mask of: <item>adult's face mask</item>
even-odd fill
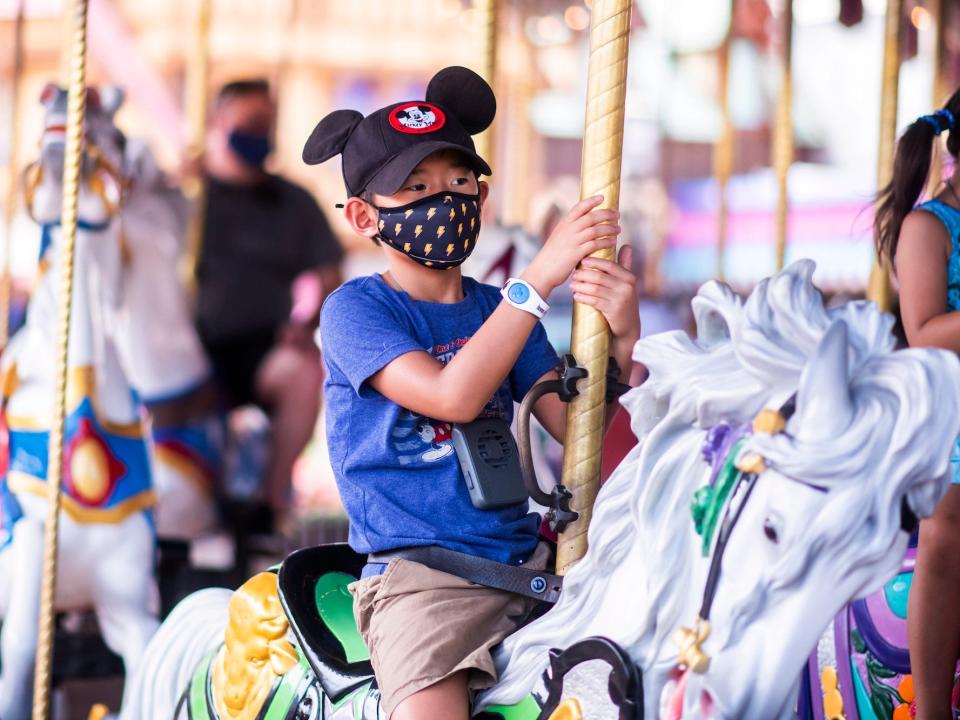
[[[232,151],[246,164],[255,168],[262,168],[272,149],[269,137],[265,134],[244,132],[239,130],[233,130],[228,137],[228,144]]]
[[[400,207],[390,208],[377,207],[379,214],[379,238],[393,248],[428,268],[440,270],[453,268],[463,263],[475,248],[480,228],[480,196],[453,192],[441,192]]]

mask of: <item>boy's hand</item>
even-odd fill
[[[594,257],[583,258],[581,268],[574,272],[570,286],[575,301],[592,306],[602,313],[608,323],[614,342],[631,348],[640,335],[640,322],[635,283],[636,278],[630,269],[632,265],[632,248],[624,245],[619,254],[619,263]]]
[[[603,200],[603,196],[594,196],[578,202],[556,227],[526,271],[522,274],[522,278],[531,283],[544,298],[565,281],[580,261],[600,249],[615,247],[621,228],[616,224],[620,214],[613,209],[594,210]]]

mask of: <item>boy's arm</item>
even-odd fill
[[[369,384],[384,396],[401,406],[434,419],[462,423],[475,419],[511,371],[537,321],[534,316],[507,303],[500,303],[491,315],[449,363],[444,365],[425,352],[409,352],[396,358],[370,377]],[[591,210],[603,200],[599,196],[579,202],[553,232],[538,255],[521,277],[532,285],[542,297],[547,298],[554,288],[563,283],[580,260],[599,249],[614,247],[621,228],[614,224],[619,214],[611,210]]]
[[[434,419],[459,423],[473,421],[494,395],[512,368],[537,320],[533,315],[502,302],[487,320],[446,366],[426,352],[410,352],[396,358],[369,379],[369,383],[376,390],[402,407]],[[532,279],[523,277],[541,292],[540,287]]]

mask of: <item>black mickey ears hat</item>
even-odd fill
[[[430,154],[445,149],[459,150],[468,158],[478,175],[491,175],[492,171],[484,159],[477,155],[471,135],[481,132],[492,123],[496,110],[496,101],[492,89],[479,75],[464,67],[448,67],[437,73],[428,84],[425,100],[396,103],[364,117],[358,111],[338,110],[324,117],[309,136],[301,155],[306,164],[318,164],[342,153],[342,168],[346,190],[350,196],[359,196],[365,189],[381,195],[395,195],[419,163]]]

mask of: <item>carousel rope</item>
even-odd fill
[[[600,311],[576,302],[573,309],[571,350],[578,362],[588,370],[588,377],[578,383],[580,394],[568,406],[566,424],[562,482],[573,495],[572,508],[581,515],[559,538],[557,558],[557,574],[563,574],[586,553],[588,527],[599,484],[602,442],[605,418],[609,334],[606,322]],[[585,125],[581,174],[581,198],[603,194],[603,208],[618,209],[622,151],[628,50],[632,4],[630,0],[595,0],[592,11]],[[598,257],[615,260],[615,250],[605,249],[594,254]]]
[[[474,0],[474,8],[477,14],[477,24],[479,28],[481,45],[480,51],[481,65],[479,74],[487,81],[490,86],[496,89],[497,46],[498,0]],[[479,135],[476,139],[477,153],[491,164],[496,165],[496,158],[492,156],[494,151],[493,132],[492,126]]]
[[[778,194],[776,221],[776,271],[781,271],[784,266],[789,231],[788,226],[790,204],[789,197],[789,171],[794,159],[795,150],[793,135],[792,106],[792,96],[793,0],[787,0],[781,21],[782,25],[783,41],[781,64],[781,85],[776,112],[772,158],[777,180]]]
[[[56,353],[55,396],[49,440],[48,487],[48,510],[45,526],[44,553],[39,615],[39,629],[34,683],[33,720],[48,720],[53,647],[55,586],[56,582],[61,479],[63,466],[63,449],[68,371],[68,357],[74,264],[74,249],[77,227],[83,129],[86,104],[86,46],[87,0],[73,0],[70,6],[72,18],[72,35],[71,46],[61,222],[63,242]]]
[[[892,178],[896,141],[896,121],[898,102],[898,89],[900,66],[900,54],[903,20],[903,0],[888,0],[885,20],[882,89],[880,117],[880,134],[878,158],[878,188],[885,188]],[[892,303],[889,269],[886,264],[877,257],[874,262],[867,288],[867,298],[877,303],[881,310],[889,311]]]
[[[4,221],[4,243],[0,273],[0,349],[6,346],[9,336],[9,322],[11,299],[11,266],[12,236],[17,194],[17,163],[21,124],[19,119],[21,102],[23,63],[23,32],[25,21],[25,10],[26,0],[18,0],[14,29],[12,84],[10,107],[9,159],[8,166],[7,192]]]
[[[209,38],[211,11],[211,0],[196,0],[194,49],[187,66],[187,88],[186,105],[189,137],[187,155],[193,170],[183,184],[184,193],[193,204],[187,239],[188,244],[181,275],[185,286],[194,294],[196,290],[196,277],[203,248],[203,238],[206,215],[206,196],[203,167],[203,159],[207,125],[209,46]]]

